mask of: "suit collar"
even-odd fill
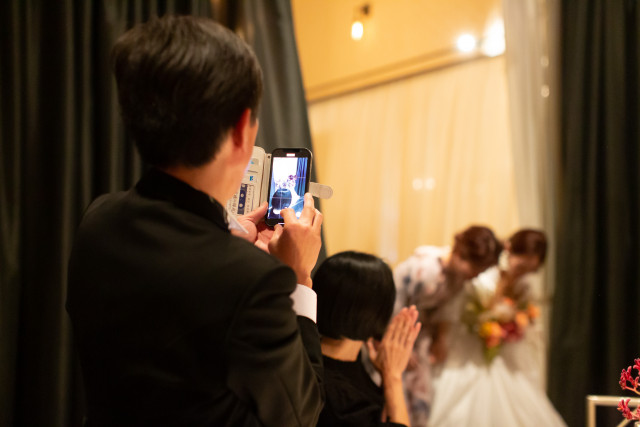
[[[150,198],[163,200],[171,202],[180,208],[189,211],[205,218],[211,221],[218,226],[228,232],[228,223],[226,210],[220,203],[208,195],[192,187],[186,183],[155,168],[151,168],[144,175],[136,185],[136,190],[142,195]]]

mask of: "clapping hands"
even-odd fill
[[[402,375],[406,368],[411,355],[414,343],[421,328],[421,323],[417,322],[418,312],[414,305],[408,308],[404,308],[393,318],[380,342],[376,343],[373,339],[368,339],[367,344],[370,358],[374,366],[381,374],[384,381],[401,379]]]

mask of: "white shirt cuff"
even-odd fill
[[[293,309],[297,315],[306,317],[310,319],[314,322],[316,322],[317,312],[317,294],[310,288],[303,285],[297,284],[296,288],[290,295],[293,301]]]

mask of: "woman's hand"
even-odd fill
[[[392,320],[379,345],[375,346],[372,339],[368,340],[367,344],[372,361],[382,376],[382,383],[385,399],[385,407],[383,413],[388,416],[389,421],[400,424],[409,425],[409,417],[404,396],[402,382],[402,375],[411,356],[414,343],[421,328],[421,323],[417,322],[418,312],[414,305],[409,308],[403,308]]]
[[[403,373],[411,356],[414,343],[421,328],[421,323],[417,322],[418,312],[414,305],[409,308],[403,308],[392,320],[385,333],[381,342],[377,346],[371,338],[367,343],[371,360],[378,371],[380,371],[384,381],[391,381],[401,379]]]

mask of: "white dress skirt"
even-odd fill
[[[530,326],[524,336],[519,341],[503,344],[500,352],[489,364],[484,357],[482,343],[478,337],[470,333],[466,325],[457,322],[450,330],[450,346],[446,360],[440,368],[433,371],[433,383],[434,395],[428,425],[430,427],[466,426],[481,427],[541,427],[567,426],[551,403],[543,389],[539,347],[542,343],[542,333],[534,326]]]

